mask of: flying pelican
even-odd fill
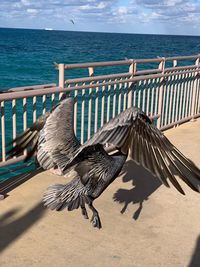
[[[185,194],[175,176],[176,174],[194,191],[199,192],[198,188],[191,182],[191,178],[200,181],[200,170],[188,159],[166,138],[162,132],[153,125],[149,117],[144,114],[139,108],[132,107],[124,111],[108,122],[95,133],[92,138],[82,145],[78,141],[74,133],[73,120],[73,109],[74,101],[71,97],[61,101],[59,105],[46,115],[45,120],[38,120],[28,131],[32,137],[30,143],[23,135],[13,141],[18,143],[13,149],[15,156],[25,148],[30,147],[27,153],[33,155],[33,149],[35,152],[37,142],[37,157],[41,166],[47,166],[53,164],[57,164],[67,178],[72,169],[73,170],[72,181],[65,185],[61,184],[51,185],[44,194],[43,200],[45,206],[53,210],[60,211],[66,208],[70,211],[74,209],[81,208],[83,216],[88,219],[86,207],[86,203],[93,213],[91,221],[94,227],[101,228],[101,221],[98,212],[93,205],[93,201],[100,196],[103,192],[118,176],[129,154],[130,158],[150,171],[153,175],[158,177],[165,186],[169,187],[168,179],[180,193]],[[105,144],[115,145],[116,152],[110,156],[104,149]],[[39,141],[34,141],[36,136]]]

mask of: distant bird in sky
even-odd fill
[[[160,130],[155,127],[149,117],[139,109],[135,107],[129,108],[121,113],[101,127],[87,142],[81,145],[74,133],[74,98],[66,98],[60,102],[57,106],[37,121],[23,134],[16,138],[13,142],[14,148],[10,150],[11,156],[21,154],[26,148],[29,158],[36,149],[39,164],[46,169],[56,165],[62,170],[62,174],[73,179],[65,185],[61,184],[51,185],[44,194],[43,200],[45,206],[53,210],[60,211],[66,208],[70,211],[80,207],[84,218],[88,219],[86,203],[93,213],[91,221],[93,226],[100,229],[102,225],[98,212],[93,205],[93,201],[101,195],[104,191],[118,176],[129,154],[130,158],[148,170],[155,176],[159,178],[165,186],[169,187],[169,180],[181,194],[185,194],[177,179],[177,175],[194,191],[199,192],[197,186],[193,184],[193,180],[200,181],[200,171],[197,166],[183,155],[165,136]],[[116,151],[111,155],[104,149],[106,144],[113,145]]]
[[[71,24],[75,24],[74,21],[75,20],[70,19],[70,21],[73,23]]]

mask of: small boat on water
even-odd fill
[[[52,31],[54,29],[52,28],[44,28],[44,30]]]

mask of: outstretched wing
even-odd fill
[[[44,126],[45,123],[47,119],[50,114],[50,112],[47,112],[42,116],[34,123],[33,123],[31,127],[27,128],[23,133],[19,135],[11,142],[6,146],[7,148],[7,153],[8,157],[10,157],[19,156],[26,148],[27,150],[27,155],[25,161],[26,161],[32,157],[37,150],[40,132]],[[9,147],[12,145],[12,148]]]
[[[59,106],[53,111],[47,119],[45,124],[41,133],[41,140],[44,140],[39,148],[38,155],[38,160],[42,166],[48,165],[48,158],[45,157],[46,152],[52,160],[62,169],[62,166],[67,163],[72,154],[80,147],[80,143],[76,137],[74,133],[74,100],[71,98],[67,98],[61,102]]]
[[[139,116],[144,119],[150,123],[151,123],[150,119],[142,112],[138,109],[133,107],[126,110],[108,122],[95,133],[94,136],[85,143],[82,148],[95,144],[99,143],[104,145],[107,144],[113,145],[117,148],[119,148],[123,151],[124,146],[127,141],[128,138],[129,140],[131,130],[133,125],[137,118]]]
[[[63,162],[67,162],[69,155],[81,145],[74,134],[73,120],[74,100],[71,98],[66,98],[59,103],[56,107],[49,112],[46,113],[40,118],[29,128],[23,133],[11,142],[15,145],[6,153],[10,156],[14,156],[18,155],[22,153],[25,148],[28,152],[27,155],[26,160],[29,159],[37,150],[37,156],[39,164],[45,169],[48,169],[56,165],[60,166],[60,163],[62,167]]]
[[[164,184],[169,187],[167,177],[180,193],[184,194],[184,192],[179,184],[176,179],[176,176],[179,176],[189,187],[195,191],[199,192],[198,188],[195,187],[191,181],[195,180],[200,182],[200,171],[195,165],[195,164],[188,159],[168,140],[162,132],[157,129],[154,125],[147,123],[142,119],[139,116],[132,127],[131,136],[129,144],[130,153],[130,157],[138,163],[152,172],[156,176],[161,179]]]
[[[154,175],[158,177],[165,185],[169,187],[168,178],[180,193],[184,194],[184,192],[177,181],[176,176],[179,176],[192,190],[199,192],[199,190],[195,187],[191,181],[195,179],[200,182],[200,170],[195,165],[195,164],[188,159],[165,137],[163,133],[154,126],[146,115],[137,108],[129,108],[107,123],[87,142],[80,148],[74,156],[74,159],[88,147],[99,143],[103,145],[108,143],[113,145],[124,153],[130,152],[130,156],[132,159],[146,168]]]

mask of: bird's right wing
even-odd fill
[[[126,154],[129,149],[129,154],[132,159],[150,171],[154,175],[158,177],[165,185],[169,187],[168,178],[180,193],[185,194],[178,182],[176,176],[179,176],[192,190],[199,192],[199,188],[194,185],[192,181],[200,182],[200,171],[197,166],[183,155],[165,136],[162,132],[153,125],[148,117],[143,112],[136,108],[129,108],[110,121],[97,131],[91,139],[86,142],[83,146],[78,149],[74,157],[71,161],[75,162],[78,155],[86,150],[88,146],[92,146],[98,144],[98,143],[104,145],[108,143],[113,145],[123,153]],[[66,165],[66,169],[70,165]]]
[[[93,136],[93,137],[86,142],[74,153],[69,162],[66,162],[64,169],[70,168],[68,167],[75,162],[80,153],[84,153],[85,150],[86,152],[88,147],[92,147],[94,145],[100,144],[104,145],[108,144],[113,146],[119,149],[126,154],[127,147],[130,143],[131,134],[131,130],[134,123],[138,116],[138,115],[151,123],[150,119],[142,112],[137,108],[132,107],[126,110],[121,113],[102,126]]]
[[[80,144],[74,133],[73,121],[74,119],[74,99],[68,97],[60,102],[58,105],[49,112],[46,113],[40,118],[29,128],[15,139],[11,142],[15,146],[7,152],[8,156],[17,156],[21,154],[26,148],[28,152],[26,160],[29,159],[37,150],[37,158],[39,163],[44,169],[48,169],[54,167],[52,166],[58,165],[62,170],[62,165],[67,162],[70,156],[80,145]]]
[[[41,137],[40,137],[42,141],[39,149],[37,157],[39,162],[43,167],[48,166],[48,157],[44,157],[47,153],[50,159],[51,158],[56,165],[62,170],[62,165],[67,163],[72,154],[80,147],[80,143],[76,137],[74,131],[74,98],[67,98],[60,103],[57,107],[50,115],[47,119],[41,133]]]
[[[133,107],[126,110],[121,113],[102,126],[93,136],[93,137],[83,144],[82,149],[83,149],[88,146],[100,143],[104,145],[107,144],[113,145],[118,148],[123,149],[124,144],[128,137],[129,137],[132,126],[138,115],[139,110],[138,109]],[[145,116],[146,120],[148,117],[144,115],[141,111],[141,116]]]

